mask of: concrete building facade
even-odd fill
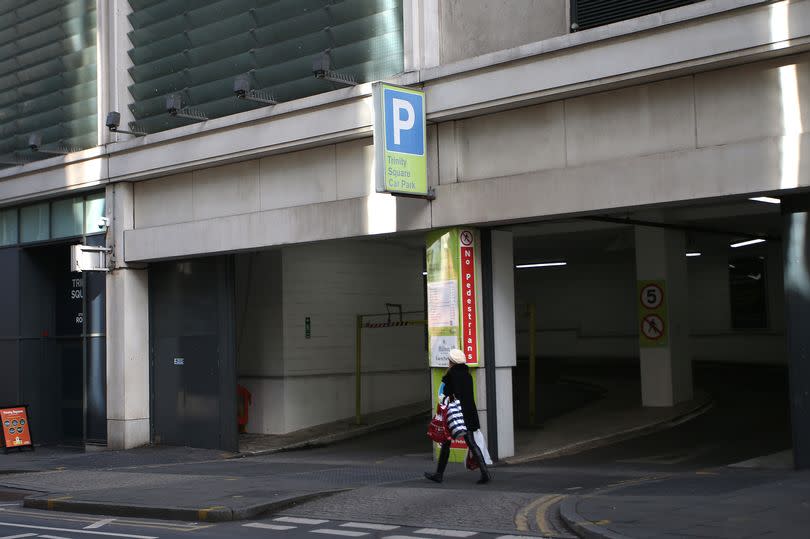
[[[145,29],[163,24],[154,2],[113,0],[82,8],[95,12],[95,143],[66,154],[28,161],[25,146],[11,148],[0,173],[0,205],[19,230],[7,233],[7,274],[19,281],[20,257],[59,238],[100,238],[111,251],[104,286],[104,331],[79,331],[85,342],[104,336],[105,445],[126,448],[160,440],[160,421],[183,414],[191,430],[211,408],[222,410],[221,426],[231,421],[235,398],[225,389],[205,391],[180,376],[170,398],[155,390],[155,374],[165,381],[213,348],[221,355],[204,361],[229,363],[232,378],[253,392],[250,431],[277,435],[354,415],[356,316],[384,312],[387,303],[424,319],[424,233],[462,225],[494,232],[488,285],[494,292],[489,314],[497,321],[488,333],[497,383],[478,379],[482,425],[497,425],[495,444],[501,458],[513,452],[511,369],[533,330],[545,355],[578,359],[640,357],[643,404],[668,407],[692,397],[692,359],[789,364],[796,465],[810,465],[809,368],[803,351],[806,304],[806,191],[810,184],[810,0],[712,0],[674,3],[671,9],[596,22],[588,18],[588,2],[448,0],[310,2],[289,20],[327,13],[333,20],[331,60],[340,69],[338,18],[345,16],[353,37],[396,17],[389,33],[402,44],[385,55],[357,60],[345,73],[359,74],[359,85],[309,90],[291,76],[276,91],[289,99],[230,112],[232,75],[225,76],[223,97],[195,99],[196,67],[186,68],[185,90],[165,89],[132,52],[149,46]],[[375,193],[372,81],[380,79],[426,92],[428,180],[435,193],[433,201]],[[363,346],[363,414],[429,400],[424,327],[406,327],[367,332]],[[103,192],[104,214],[86,213],[80,233],[27,242],[21,237],[25,209],[46,202],[53,222],[61,200],[82,197],[84,210]],[[670,333],[666,347],[640,348],[636,283],[647,280],[667,280]],[[176,123],[140,94],[139,77],[162,98],[177,90],[188,110],[203,108],[210,119]],[[15,326],[3,343],[19,352],[5,360],[22,373],[28,336]],[[756,290],[736,282],[731,266],[760,262],[763,268]],[[104,122],[109,111],[120,111],[122,129],[129,121],[149,134],[135,137],[109,131]],[[260,31],[264,13],[290,2],[238,2]],[[566,260],[564,269],[530,273],[513,264]],[[190,322],[165,335],[154,326],[168,314]],[[27,394],[8,383],[1,400],[24,401],[37,384],[30,380]],[[520,311],[527,302],[539,306],[538,326],[529,329]],[[764,238],[746,257],[728,243]],[[225,299],[208,305],[191,299],[214,289]],[[83,354],[85,413],[93,386]],[[9,309],[21,310],[28,300],[21,284]],[[267,88],[262,68],[253,67],[253,84]],[[172,66],[148,65],[163,78],[173,76]],[[763,195],[782,200],[781,206],[748,200]],[[13,136],[28,138],[21,115]],[[204,85],[217,65],[199,68]],[[197,316],[211,307],[220,317]],[[759,308],[767,318],[744,315]]]

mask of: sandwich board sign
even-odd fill
[[[3,429],[3,436],[4,452],[7,453],[12,449],[17,449],[21,450],[25,448],[34,449],[32,440],[28,415],[27,405],[16,406],[0,408],[0,425]]]
[[[427,179],[425,96],[421,91],[379,83],[374,83],[373,90],[374,113],[375,179],[377,192],[409,196],[430,196]]]

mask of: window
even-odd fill
[[[50,239],[50,216],[48,203],[35,204],[37,205],[23,207],[20,211],[20,242],[32,242]]]
[[[574,31],[587,29],[674,8],[695,3],[702,0],[571,0],[571,30]]]
[[[17,209],[8,209],[6,210],[0,210],[0,246],[15,245],[18,240],[18,234]]]

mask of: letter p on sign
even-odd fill
[[[402,99],[392,98],[393,114],[394,145],[401,145],[401,132],[404,130],[409,130],[413,128],[415,121],[415,114],[413,106],[407,101]],[[402,112],[405,111],[405,119],[402,118]]]
[[[386,147],[387,151],[421,156],[424,155],[424,137],[423,96],[418,93],[412,93],[385,86],[383,93],[383,99]]]

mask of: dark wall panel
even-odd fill
[[[159,443],[237,450],[235,391],[236,387],[235,356],[233,349],[232,262],[231,257],[213,257],[188,261],[157,264],[150,267],[150,323],[153,354],[152,380],[153,400],[153,429],[155,441]]]
[[[22,404],[21,400],[19,366],[18,347],[18,343],[17,339],[0,339],[0,376],[0,405]]]
[[[0,332],[0,338],[19,337],[19,250],[15,247],[0,249],[0,282],[5,283],[4,290],[0,297]]]

